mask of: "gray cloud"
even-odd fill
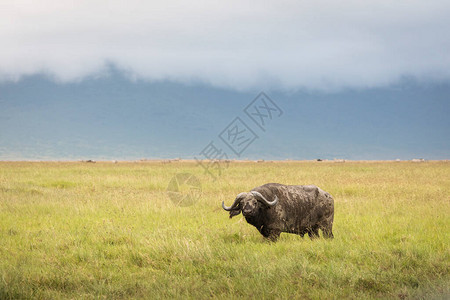
[[[76,80],[88,75],[102,75],[108,63],[113,63],[134,77],[152,80],[165,79],[183,81],[200,80],[219,86],[240,89],[268,87],[325,89],[344,87],[362,88],[387,85],[407,75],[423,81],[450,80],[450,1],[384,1],[268,1],[263,3],[254,1],[70,1],[9,1],[0,3],[0,80],[16,80],[24,75],[44,72],[62,81]]]

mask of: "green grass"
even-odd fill
[[[155,162],[137,163],[40,163],[0,162],[0,299],[19,298],[215,298],[304,298],[308,299],[353,298],[450,298],[450,162],[413,163],[409,162],[357,162],[335,163],[321,162],[233,163],[217,181],[213,181],[194,163],[181,162],[165,164]],[[282,234],[278,243],[265,242],[253,226],[247,224],[241,215],[230,220],[220,206],[223,199],[229,206],[237,194],[268,182],[291,184],[315,184],[335,196],[334,240],[300,238],[296,235]],[[194,205],[186,207],[177,206],[169,199],[166,189],[171,177],[180,172],[194,173],[202,183],[202,194]]]

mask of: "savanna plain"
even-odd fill
[[[232,162],[215,181],[194,162],[145,162],[93,163],[71,162],[0,162],[0,299],[47,299],[196,298],[229,298],[374,299],[450,299],[450,162],[262,162]],[[237,194],[268,182],[288,184],[316,184],[335,198],[334,240],[314,239],[283,233],[277,243],[268,242],[240,215],[230,220],[221,207],[222,200],[229,206]],[[174,201],[167,189],[172,178],[179,173],[192,173],[201,185],[201,191],[187,185],[180,186],[178,195],[191,195],[180,202]]]

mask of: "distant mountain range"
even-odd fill
[[[165,158],[188,158],[199,157],[201,153],[211,142],[230,158],[248,159],[331,159],[335,158],[356,159],[409,159],[413,158],[440,159],[450,159],[450,83],[430,84],[419,84],[412,80],[406,80],[388,87],[330,92],[266,90],[266,94],[280,107],[284,114],[269,121],[264,132],[243,110],[261,91],[237,91],[218,88],[199,83],[184,84],[166,81],[151,82],[130,80],[121,72],[113,70],[108,77],[88,78],[78,82],[57,83],[43,75],[29,76],[17,82],[0,82],[0,160],[116,159]],[[258,136],[238,157],[219,136],[237,116]]]

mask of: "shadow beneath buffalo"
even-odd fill
[[[268,244],[277,243],[272,241],[271,241],[262,237],[263,236],[244,235],[240,233],[235,233],[233,234],[222,234],[222,236],[221,236],[223,240],[226,244],[242,244],[247,243],[264,244]]]
[[[313,242],[317,240],[325,240],[320,238],[310,239],[307,234],[304,238],[299,235],[291,234],[281,234],[280,238],[276,241],[272,241],[261,236],[246,235],[241,233],[233,233],[231,234],[222,234],[221,237],[223,241],[227,244],[242,244],[246,243],[267,244],[274,244],[278,242],[291,242],[300,241],[309,242]],[[325,239],[327,241],[333,241],[329,240]]]

